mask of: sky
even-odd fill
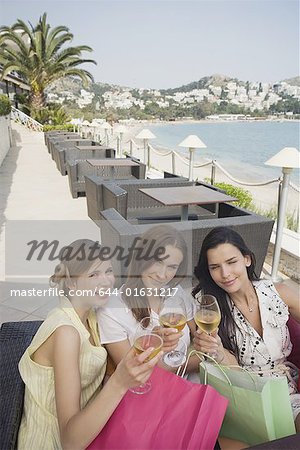
[[[73,45],[87,44],[93,48],[93,53],[84,55],[97,61],[97,67],[91,64],[83,66],[94,75],[95,81],[132,87],[159,88],[177,87],[213,74],[221,74],[231,76],[246,81],[274,82],[299,75],[299,0],[162,0],[62,0],[30,1],[0,0],[0,25],[12,25],[18,18],[35,24],[43,12],[47,12],[48,20],[51,26],[66,25],[74,35]]]

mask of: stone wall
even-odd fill
[[[6,116],[0,116],[0,167],[2,163],[10,148],[11,144],[11,132],[10,115]]]

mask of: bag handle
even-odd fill
[[[219,364],[214,358],[207,354],[199,351],[193,350],[189,353],[189,354],[180,377],[184,377],[190,357],[194,355],[196,355],[199,359],[200,363],[199,366],[205,359],[209,359],[212,363],[213,362],[215,366],[217,366],[220,371],[224,376],[225,377],[228,384],[231,388],[231,391],[233,386],[233,385],[225,370],[223,369],[227,368],[232,369],[236,369],[234,368],[241,370],[249,375],[253,383],[255,388],[256,388],[256,383],[255,379],[251,373],[248,369],[242,366],[236,365],[229,365],[227,366]],[[204,373],[204,385],[208,384],[208,372],[206,367],[205,366],[203,367]],[[233,391],[232,391],[232,395],[234,399],[235,400]],[[178,376],[178,372],[177,370],[177,374]]]
[[[229,378],[226,373],[222,367],[214,358],[207,354],[199,351],[193,350],[189,353],[189,354],[184,366],[183,370],[180,377],[184,377],[190,357],[194,355],[195,355],[199,358],[200,364],[206,359],[204,358],[210,359],[218,368],[221,371],[228,382],[229,385],[232,386],[232,384]],[[208,375],[207,370],[204,366],[204,384],[207,384]]]

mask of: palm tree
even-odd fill
[[[27,82],[31,89],[29,98],[30,110],[39,110],[45,105],[45,88],[56,80],[68,76],[80,78],[86,86],[89,80],[93,80],[92,76],[87,70],[77,67],[84,63],[90,63],[97,64],[94,60],[86,59],[82,59],[81,55],[83,51],[92,51],[91,48],[85,45],[63,48],[64,44],[68,43],[73,39],[73,35],[66,26],[58,26],[52,29],[47,22],[47,15],[45,12],[35,27],[29,21],[29,26],[23,21],[19,19],[15,24],[10,27],[4,26],[0,27],[0,63],[2,66],[2,72],[0,78],[12,72],[16,72]]]

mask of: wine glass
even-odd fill
[[[144,317],[139,323],[137,328],[135,332],[133,346],[137,354],[140,354],[145,351],[152,346],[153,350],[149,356],[145,361],[147,362],[157,355],[161,350],[163,344],[163,340],[159,335],[154,332],[155,325],[150,317]],[[151,387],[151,382],[149,379],[147,382],[135,387],[131,388],[130,391],[137,394],[144,394],[150,391]]]
[[[176,328],[178,332],[182,331],[185,326],[187,322],[187,315],[185,306],[184,299],[179,296],[173,295],[165,298],[161,307],[159,315],[159,319],[160,325],[164,328]],[[179,340],[177,347],[173,350],[165,354],[163,358],[164,363],[171,367],[179,367],[185,362],[186,358],[187,347],[183,341]]]
[[[217,300],[213,295],[197,293],[196,297],[196,309],[194,319],[197,325],[201,330],[210,335],[217,329],[221,320],[221,315],[219,307]],[[210,354],[208,352],[207,355],[212,357],[216,357],[218,355],[215,353]]]

